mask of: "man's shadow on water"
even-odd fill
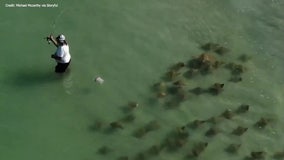
[[[53,70],[45,70],[33,69],[35,70],[27,69],[22,69],[11,74],[8,78],[7,83],[9,83],[9,84],[21,87],[28,87],[41,85],[51,83],[58,81],[60,81],[65,78],[67,74],[68,76],[68,73],[59,74],[54,72]]]

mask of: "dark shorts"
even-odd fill
[[[55,68],[55,72],[58,73],[64,73],[69,65],[71,61],[71,60],[67,63],[57,63],[56,67]]]

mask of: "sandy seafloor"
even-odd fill
[[[284,0],[143,0],[102,0],[30,1],[26,2],[7,0],[0,0],[0,34],[1,40],[0,57],[0,160],[115,160],[122,156],[127,156],[132,160],[144,159],[169,160],[186,159],[194,146],[200,141],[209,142],[207,147],[196,160],[242,160],[253,151],[264,151],[266,160],[272,159],[273,154],[284,150],[283,104],[284,90],[284,42]],[[211,52],[216,58],[226,62],[234,62],[247,68],[242,75],[243,81],[236,83],[228,81],[231,75],[229,71],[223,67],[208,75],[197,75],[190,79],[180,76],[176,79],[184,79],[187,99],[172,109],[168,109],[165,103],[171,98],[157,99],[156,94],[152,89],[153,84],[163,81],[163,77],[172,65],[178,62],[185,62],[205,52],[199,47],[208,42],[217,43],[231,50],[222,56]],[[222,119],[216,126],[220,131],[216,136],[207,137],[203,134],[213,125],[205,124],[197,129],[185,129],[190,134],[182,148],[175,150],[163,149],[157,156],[149,155],[147,151],[151,146],[161,144],[170,132],[196,119],[203,120],[213,116],[218,116],[226,109],[234,110],[242,104],[247,104],[251,106],[248,113],[234,116],[231,120]],[[49,44],[42,38],[51,33],[56,34],[64,33],[70,46],[72,61],[69,72],[62,76],[53,73],[55,63],[49,56],[55,51],[55,47]],[[130,101],[135,101],[140,105],[130,113],[136,118],[131,122],[120,122],[124,128],[108,133],[109,123],[120,120],[129,114],[124,111]],[[217,96],[208,94],[194,95],[188,91],[196,87],[207,88],[216,82],[225,83],[224,91]],[[5,8],[6,3],[53,3],[58,4],[57,8]],[[136,138],[132,133],[154,120],[160,127],[156,130],[148,133],[141,138]],[[264,129],[256,129],[252,125],[262,117],[272,119]],[[229,154],[223,150],[231,143],[242,144],[237,153]],[[232,130],[238,126],[249,127],[248,131],[241,136],[231,135]],[[101,76],[105,81],[101,86],[93,81],[96,76]],[[244,54],[251,58],[243,63],[237,58]],[[97,151],[104,146],[110,150],[105,155]],[[186,66],[181,72],[187,71]]]

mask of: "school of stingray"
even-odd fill
[[[244,54],[239,57],[238,63],[230,62],[225,62],[220,59],[231,51],[227,48],[215,43],[206,43],[200,47],[205,53],[200,54],[186,62],[178,62],[172,65],[168,71],[164,75],[160,82],[153,85],[152,89],[156,96],[156,100],[163,104],[167,108],[174,109],[184,102],[190,99],[188,93],[198,96],[202,94],[210,94],[218,97],[226,88],[226,84],[222,82],[215,82],[209,87],[202,87],[188,88],[185,81],[190,81],[194,76],[203,75],[214,75],[214,72],[220,68],[225,68],[230,73],[231,77],[227,82],[230,83],[241,83],[243,80],[242,75],[246,73],[248,69],[244,66],[244,62],[248,61],[252,58]],[[188,143],[192,143],[190,140],[190,134],[201,127],[206,125],[210,127],[203,135],[208,138],[213,138],[222,131],[218,127],[218,123],[231,120],[236,116],[245,116],[252,106],[249,104],[243,104],[239,106],[236,106],[234,110],[227,109],[217,115],[213,115],[207,119],[197,119],[180,125],[179,127],[173,128],[161,142],[154,142],[155,144],[136,154],[132,155],[122,155],[116,159],[119,160],[127,160],[131,159],[136,160],[143,160],[157,156],[158,156],[164,152],[173,152],[185,147]],[[137,119],[133,112],[143,108],[139,106],[139,102],[131,101],[122,108],[126,114],[123,118],[109,122],[97,121],[89,127],[92,131],[101,132],[107,131],[113,134],[125,128]],[[231,135],[240,137],[250,129],[263,130],[269,125],[275,121],[268,117],[259,117],[259,120],[252,125],[244,126],[240,125],[229,131]],[[158,131],[163,124],[156,120],[153,120],[142,126],[138,126],[131,136],[142,140],[150,132]],[[262,150],[253,150],[247,155],[243,155],[243,160],[253,160],[264,159],[269,157],[275,159],[284,159],[284,149],[272,153],[267,153]],[[185,153],[184,159],[197,159],[206,149],[210,143],[206,141],[200,141],[193,144],[190,150]],[[238,153],[238,150],[242,147],[242,143],[231,143],[226,146],[223,151],[233,155]],[[110,146],[103,145],[97,149],[97,154],[104,156],[112,153],[114,149]],[[250,128],[247,126],[253,126]]]

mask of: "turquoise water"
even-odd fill
[[[266,151],[266,159],[272,159],[273,154],[284,150],[283,103],[283,74],[284,62],[283,47],[284,0],[213,0],[143,1],[125,0],[121,1],[99,0],[40,2],[59,4],[54,8],[6,8],[5,3],[21,3],[17,1],[1,0],[0,5],[1,58],[0,63],[0,159],[17,160],[65,160],[118,159],[122,156],[127,156],[131,159],[143,159],[136,156],[144,152],[144,159],[170,160],[175,159],[185,159],[197,143],[201,141],[209,142],[207,147],[198,159],[210,160],[243,159],[253,151]],[[235,83],[229,81],[231,73],[223,67],[208,75],[198,75],[190,79],[181,76],[176,79],[184,79],[187,99],[170,109],[167,108],[167,102],[172,99],[170,95],[158,100],[152,86],[156,83],[164,81],[163,77],[172,65],[178,62],[187,62],[205,52],[199,47],[207,42],[217,43],[230,49],[229,53],[222,56],[211,52],[219,60],[241,64],[247,68],[242,75],[243,81]],[[159,145],[173,130],[196,119],[201,120],[220,115],[226,108],[234,110],[242,104],[250,104],[249,113],[234,116],[231,120],[221,119],[216,126],[221,132],[213,137],[205,137],[205,133],[212,125],[206,123],[196,130],[188,129],[189,135],[186,145],[175,151],[162,150],[158,156],[151,156],[146,151],[153,145]],[[69,72],[62,76],[53,73],[55,62],[49,57],[56,49],[52,46],[47,44],[43,38],[51,33],[55,34],[64,33],[70,46],[72,61]],[[224,91],[218,97],[208,94],[194,95],[187,90],[197,87],[207,88],[216,82],[225,83]],[[158,129],[148,133],[141,138],[136,138],[133,133],[153,120],[159,124]],[[132,123],[120,120],[129,114],[125,109],[131,100],[140,104],[131,112],[136,117]],[[261,117],[273,119],[264,129],[256,129],[252,126]],[[224,150],[230,143],[242,143],[237,154],[228,154]],[[232,130],[239,125],[250,129],[241,136],[231,135]],[[120,121],[124,128],[110,133],[109,124],[114,121]],[[101,86],[93,81],[96,76],[101,76],[105,81]],[[244,63],[238,59],[243,53],[251,58]],[[97,152],[104,146],[110,148],[110,152],[105,154]],[[34,0],[29,3],[40,3]],[[183,73],[189,69],[183,68]]]

